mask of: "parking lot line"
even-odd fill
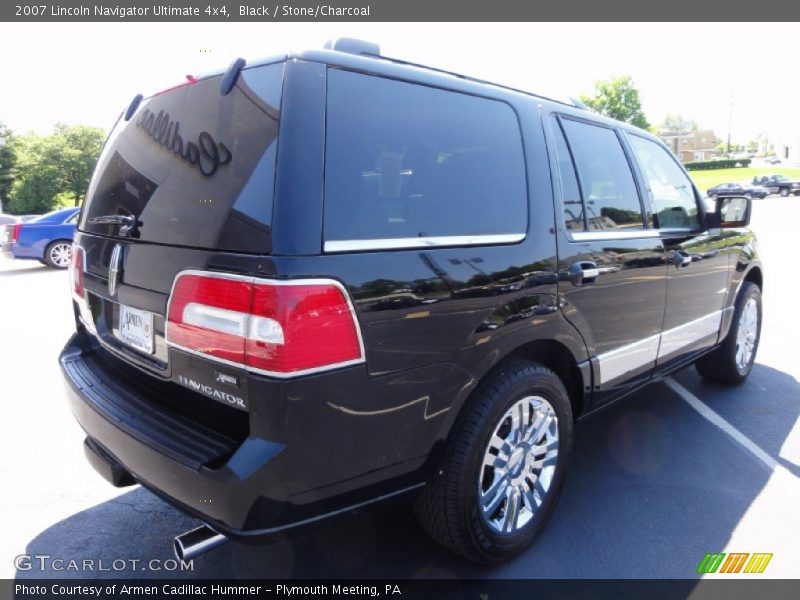
[[[780,466],[778,462],[716,412],[704,403],[686,388],[670,376],[663,380],[666,385],[676,393],[703,417],[724,432],[748,451],[771,471],[777,470]]]

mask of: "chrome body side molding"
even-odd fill
[[[598,380],[601,385],[617,379],[631,372],[641,368],[662,358],[667,357],[696,342],[715,334],[719,334],[724,309],[722,309],[644,339],[628,344],[600,354],[596,358],[598,366]]]

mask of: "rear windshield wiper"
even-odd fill
[[[130,215],[103,215],[94,217],[89,220],[89,224],[104,225],[120,225],[119,235],[126,236],[136,232],[137,228],[141,223],[134,217]]]

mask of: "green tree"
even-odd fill
[[[14,179],[17,160],[17,154],[16,141],[12,131],[4,124],[0,121],[0,207],[4,211],[8,208],[9,196],[10,190]]]
[[[642,110],[639,92],[634,84],[631,75],[613,76],[606,80],[596,81],[594,96],[581,95],[581,101],[594,111],[602,115],[627,122],[643,129],[649,129],[649,124]]]
[[[57,124],[53,133],[47,136],[32,134],[18,137],[16,145],[17,155],[16,176],[10,191],[9,211],[14,213],[45,212],[54,208],[66,198],[77,207],[82,200],[103,143],[105,133],[100,129],[83,125],[71,126]]]
[[[698,124],[694,120],[685,118],[680,114],[667,114],[662,124],[663,129],[671,131],[695,131],[699,129]]]
[[[17,138],[17,157],[16,174],[10,192],[9,211],[17,214],[46,212],[55,206],[55,196],[60,192],[60,185],[58,173],[53,160],[54,152],[50,138],[31,133]]]
[[[83,125],[69,126],[57,123],[54,135],[54,140],[61,187],[60,191],[70,193],[75,206],[79,206],[87,189],[89,181],[103,145],[105,135],[102,129]]]

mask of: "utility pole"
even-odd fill
[[[726,153],[730,156],[731,146],[731,130],[732,122],[733,100],[733,90],[731,87],[729,98],[729,121],[728,125],[727,148]]]

